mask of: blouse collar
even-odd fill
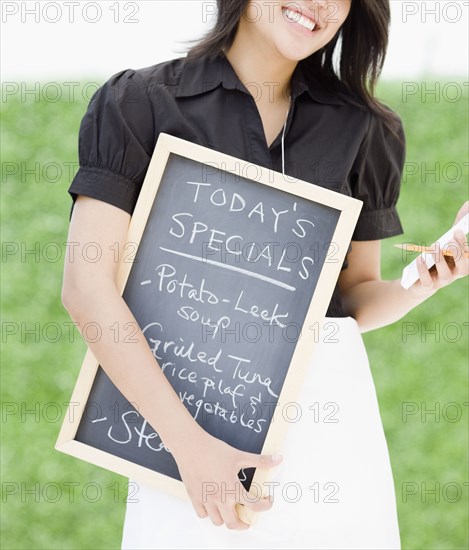
[[[234,69],[226,56],[223,53],[212,61],[206,56],[190,62],[182,61],[182,71],[175,95],[179,97],[189,97],[210,91],[221,85],[226,89],[237,89],[249,94],[249,92],[239,79]],[[292,76],[292,101],[306,90],[312,99],[320,103],[339,105],[343,105],[345,100],[336,92],[330,91],[323,86],[319,80],[305,70],[303,62],[301,60],[297,65]]]

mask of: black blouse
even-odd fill
[[[81,123],[79,138],[79,168],[68,190],[73,200],[72,209],[77,195],[84,195],[107,202],[132,214],[159,134],[164,132],[277,171],[282,172],[281,132],[268,148],[259,113],[253,95],[242,83],[227,58],[223,55],[214,61],[204,58],[189,63],[182,57],[137,70],[128,69],[115,74],[94,94]],[[329,92],[321,83],[304,69],[300,60],[292,76],[292,100],[284,138],[285,174],[358,198],[364,202],[352,239],[358,241],[380,239],[404,233],[396,208],[405,156],[404,132],[399,119],[399,138],[393,135],[375,114],[352,103],[344,92]],[[326,315],[330,317],[346,317],[337,285]],[[342,269],[347,267],[346,259]]]

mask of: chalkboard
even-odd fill
[[[138,244],[133,262],[120,264],[119,281],[122,295],[136,319],[160,367],[195,420],[209,433],[239,449],[256,453],[280,451],[287,424],[282,421],[281,406],[295,400],[315,341],[308,329],[323,320],[362,205],[361,201],[272,171],[166,134],[160,134],[129,228],[128,242]],[[188,499],[174,458],[151,426],[114,385],[88,351],[71,400],[76,413],[65,419],[55,448]],[[247,490],[255,480],[264,478],[266,473],[246,468],[239,475]]]

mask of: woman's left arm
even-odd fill
[[[435,254],[435,265],[429,270],[423,261],[418,263],[419,280],[406,291],[400,284],[401,279],[381,281],[381,240],[353,241],[351,252],[347,255],[348,267],[341,272],[338,282],[346,312],[356,319],[361,331],[364,332],[385,326],[399,320],[410,311],[442,288],[469,274],[469,260],[465,256],[469,251],[466,237],[462,231],[455,231],[452,251],[459,247],[459,253],[453,258],[445,256],[439,250]],[[458,222],[469,210],[469,200],[459,210],[454,223]]]

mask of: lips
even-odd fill
[[[282,12],[286,20],[296,23],[306,29],[312,32],[321,28],[318,22],[316,17],[313,15],[303,13],[297,9],[293,7],[286,6],[282,8]]]

